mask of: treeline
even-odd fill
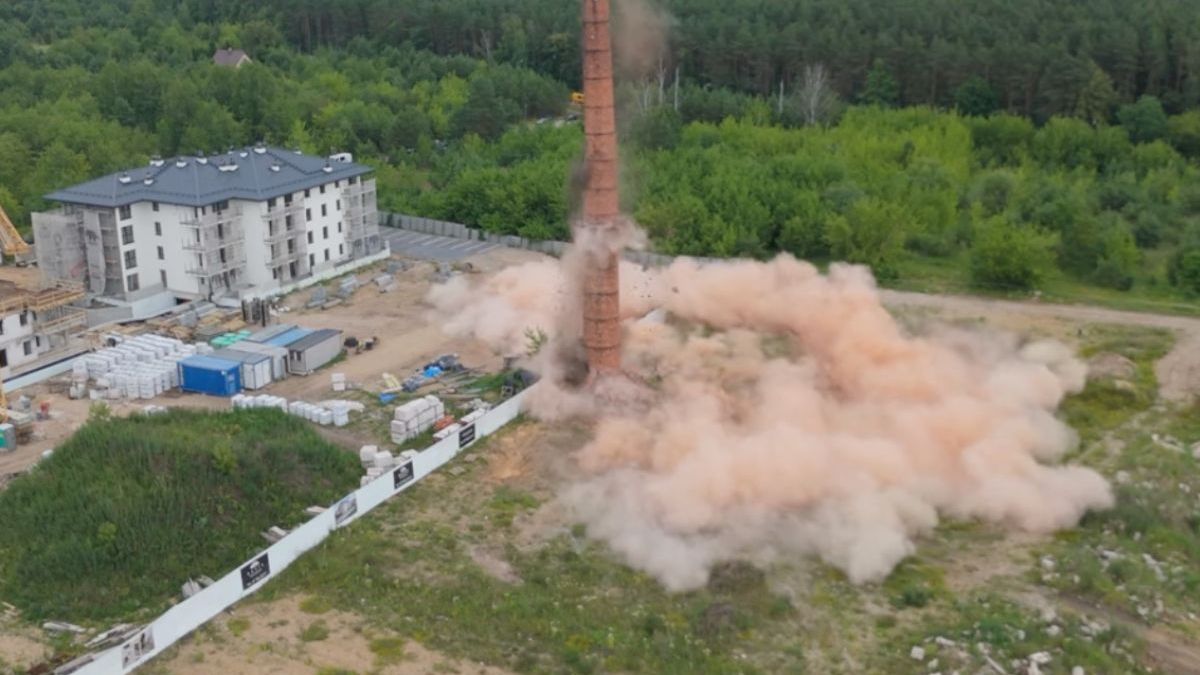
[[[1127,125],[1096,128],[1073,118],[1055,118],[1041,128],[1018,116],[969,117],[926,109],[852,108],[836,126],[786,129],[745,119],[683,125],[671,108],[660,109],[637,126],[627,149],[626,204],[661,252],[696,255],[765,257],[782,250],[812,260],[847,260],[869,264],[885,280],[911,259],[940,260],[964,267],[975,286],[1001,290],[1030,289],[1058,269],[1079,281],[1125,291],[1139,284],[1200,294],[1200,172],[1168,139],[1194,156],[1200,136],[1200,112],[1170,119],[1149,98],[1123,111]],[[408,169],[410,190],[385,196],[393,207],[527,237],[565,237],[571,206],[560,179],[571,167],[582,136],[578,127],[513,129],[494,144],[464,144],[437,159],[430,170]],[[1158,136],[1148,138],[1146,120]]]
[[[1053,0],[926,0],[909,4],[884,0],[808,0],[800,3],[765,0],[661,0],[667,39],[662,51],[661,74],[673,79],[676,66],[687,82],[766,96],[800,83],[806,66],[824,66],[833,90],[846,101],[950,107],[972,89],[994,108],[1045,120],[1054,115],[1074,115],[1082,105],[1129,103],[1144,95],[1157,96],[1172,113],[1200,103],[1199,0],[1057,2]],[[579,2],[554,0],[266,0],[255,4],[232,0],[109,0],[105,2],[16,0],[0,13],[23,21],[35,42],[57,39],[82,26],[105,24],[138,33],[156,17],[177,16],[183,24],[261,23],[279,31],[289,44],[307,53],[368,43],[376,47],[403,44],[445,55],[467,55],[487,61],[530,68],[577,88],[579,83]],[[630,24],[644,21],[647,11],[632,11],[634,0],[615,0],[618,17],[631,15]]]

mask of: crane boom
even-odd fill
[[[28,255],[32,248],[21,236],[5,211],[0,205],[0,250],[4,255],[14,257]]]

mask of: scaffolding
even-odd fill
[[[267,251],[267,266],[273,270],[276,279],[282,283],[307,276],[310,272],[309,268],[304,206],[302,202],[296,202],[281,208],[271,208],[263,215],[264,229],[264,241]]]
[[[183,249],[191,254],[185,266],[185,272],[189,275],[199,278],[201,285],[207,288],[210,293],[218,293],[236,288],[245,271],[246,261],[243,230],[241,220],[242,212],[240,207],[235,206],[219,210],[215,209],[202,213],[196,210],[192,216],[181,221],[184,231],[184,240],[181,245]]]
[[[351,256],[358,259],[381,251],[383,243],[378,228],[378,221],[376,183],[374,179],[358,181],[345,187],[342,192],[344,221],[346,228],[346,238],[350,245]]]
[[[43,283],[39,289],[33,291],[21,290],[0,300],[0,316],[28,312],[32,318],[34,334],[46,338],[49,347],[54,348],[65,344],[68,332],[84,330],[87,326],[86,309],[71,305],[85,298],[86,292],[82,283],[68,280],[52,280]]]

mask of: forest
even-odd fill
[[[1199,1],[1059,3],[1040,0],[893,3],[882,0],[665,0],[654,6],[617,2],[618,43],[633,25],[658,29],[638,46],[639,60],[621,60],[619,91],[627,206],[663,253],[765,256],[784,250],[817,261],[841,259],[870,264],[887,284],[922,276],[947,277],[983,290],[1025,290],[1060,281],[1172,299],[1200,293],[1200,108]],[[578,87],[578,3],[532,0],[14,0],[0,5],[0,202],[22,227],[51,190],[160,155],[214,151],[260,140],[322,153],[345,150],[377,169],[382,207],[538,238],[566,238],[574,198],[569,178],[578,167],[583,136],[568,94]],[[236,70],[211,65],[212,52],[223,45],[244,48],[255,62]]]

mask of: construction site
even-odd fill
[[[78,518],[24,510],[32,498],[3,500],[31,479],[51,481],[61,446],[79,463],[78,429],[121,429],[148,475],[166,481],[152,419],[176,411],[208,412],[164,434],[198,448],[196,477],[219,482],[258,473],[221,438],[254,431],[263,457],[278,458],[269,429],[316,433],[339,453],[285,458],[327,475],[359,480],[353,492],[256,525],[235,567],[194,569],[158,585],[114,581],[104,605],[82,582],[39,595],[17,587],[41,565],[67,570],[142,568],[127,530],[152,530],[152,516],[122,521],[116,498],[99,490],[77,562],[46,541],[32,554],[0,547],[0,669],[32,673],[519,673],[998,673],[1200,673],[1200,420],[1200,319],[1097,308],[880,290],[866,267],[834,263],[822,269],[783,253],[770,261],[673,259],[653,268],[624,258],[644,237],[621,207],[612,32],[608,0],[582,0],[583,178],[573,240],[561,257],[497,246],[453,262],[401,253],[289,293],[248,300],[236,308],[198,300],[152,318],[87,328],[86,289],[126,287],[89,263],[89,282],[40,282],[31,268],[0,266],[0,374],[23,380],[0,401],[0,512],[17,515],[29,528]],[[192,217],[188,251],[217,262],[186,270],[214,289],[238,285],[230,272],[247,264],[233,209]],[[303,212],[286,204],[268,216],[269,265],[289,280],[310,273],[308,244],[289,227]],[[373,182],[348,191],[352,256],[372,255],[400,233],[374,230]],[[261,505],[217,503],[184,517],[208,537]],[[299,477],[273,465],[263,490],[296,490]],[[33,382],[17,355],[64,365]],[[29,250],[4,218],[5,254],[28,260]],[[451,250],[464,242],[423,234],[420,245]],[[96,448],[106,462],[121,448]],[[182,507],[163,496],[172,518]]]

